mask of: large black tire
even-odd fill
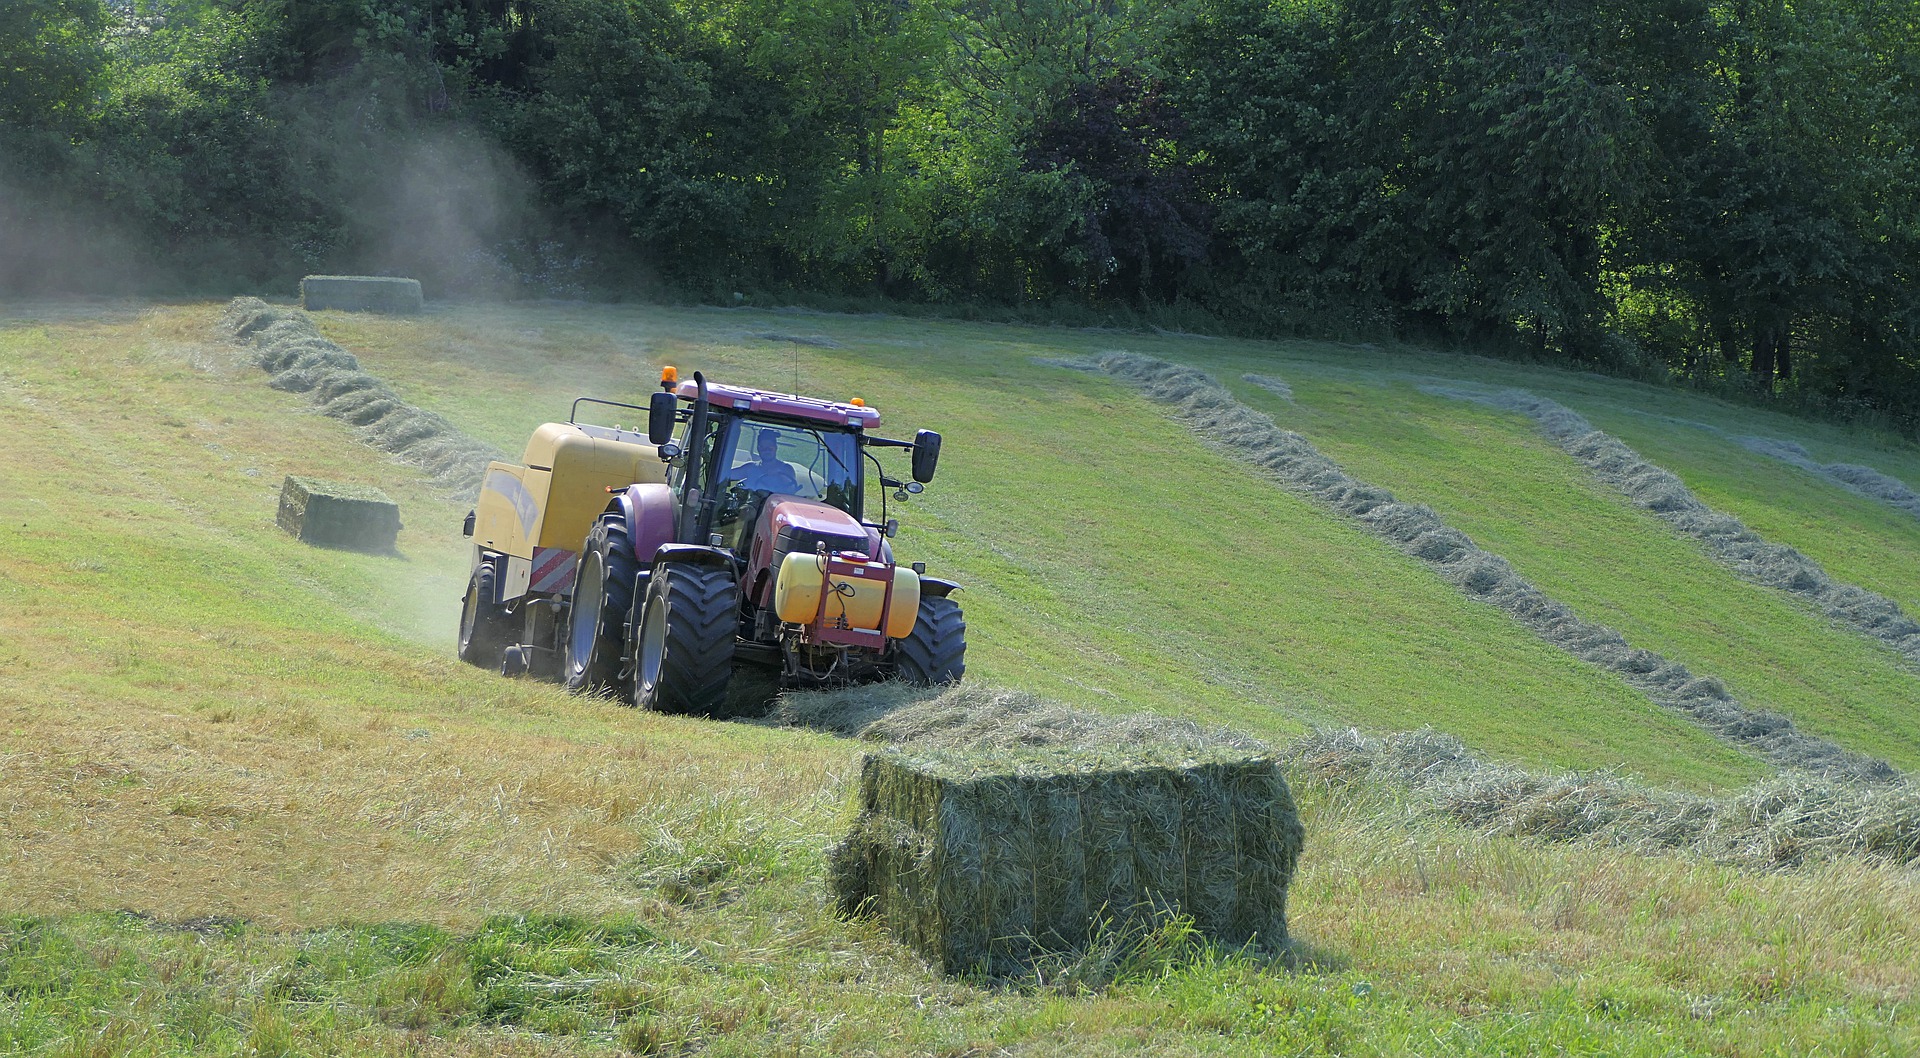
[[[739,588],[731,569],[665,563],[655,569],[635,628],[633,697],[638,706],[663,712],[715,715],[724,711],[732,672],[739,619]]]
[[[965,670],[965,622],[960,605],[950,598],[922,596],[914,629],[908,636],[894,642],[896,677],[920,687],[959,683]]]
[[[463,603],[457,650],[460,660],[488,670],[497,670],[511,633],[511,617],[498,602],[497,570],[491,560],[475,566]]]
[[[639,567],[631,546],[624,518],[617,513],[602,515],[587,535],[578,564],[566,633],[562,678],[569,692],[626,696],[627,684],[619,678],[620,663]]]

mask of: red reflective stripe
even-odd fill
[[[536,547],[528,590],[541,591],[557,591],[572,581],[574,571],[572,561],[577,553],[561,548],[546,548]]]

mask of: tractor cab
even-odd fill
[[[749,552],[755,528],[771,506],[794,500],[830,508],[858,523],[863,517],[864,476],[857,434],[845,426],[763,413],[720,411],[710,417],[699,460],[691,460],[685,451],[675,457],[668,476],[669,485],[685,496],[689,466],[696,464],[705,471],[695,485],[709,501],[695,501],[710,509],[710,519],[692,527],[696,537],[719,537],[719,544],[743,556]]]

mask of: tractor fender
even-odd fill
[[[960,590],[962,586],[956,582],[941,578],[922,575],[920,579],[920,589],[922,597],[930,597],[941,598],[949,596],[952,592]]]
[[[731,572],[735,567],[735,561],[731,552],[723,548],[690,544],[669,543],[658,547],[651,557],[655,565],[668,562],[691,565],[723,567]]]
[[[675,497],[668,485],[655,483],[632,484],[609,504],[608,513],[619,513],[624,519],[636,559],[645,565],[660,547],[673,542]]]

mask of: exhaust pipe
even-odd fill
[[[702,467],[702,452],[709,415],[707,384],[702,373],[696,371],[693,377],[696,387],[696,397],[687,435],[687,458],[679,520],[675,534],[675,541],[684,544],[701,544],[706,542],[699,533],[706,499],[700,486]]]

